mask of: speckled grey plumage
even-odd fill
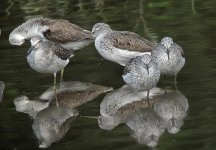
[[[160,73],[159,68],[158,68],[156,63],[152,60],[151,56],[147,54],[143,54],[143,55],[135,57],[126,64],[123,75],[122,74],[123,79],[125,82],[127,84],[136,91],[144,90],[146,91],[151,89],[156,86],[156,85],[158,82],[160,77]]]
[[[133,137],[141,144],[145,144],[149,147],[155,147],[158,143],[159,137],[164,133],[165,127],[163,121],[152,109],[146,108],[145,109],[141,108],[136,111],[128,118],[126,123],[129,128],[130,126],[132,137]]]
[[[37,18],[33,18],[28,20],[16,28],[10,33],[9,38],[9,42],[13,45],[22,45],[26,39],[29,39],[38,36],[59,43],[65,48],[70,49],[77,50],[86,46],[92,42],[94,41],[94,39],[89,31],[85,30],[82,28],[76,25],[71,23],[67,20],[59,19],[52,19],[41,17]]]
[[[27,56],[27,60],[31,68],[41,73],[51,73],[53,74],[58,72],[58,71],[63,69],[69,62],[69,58],[73,56],[73,51],[71,50],[64,49],[60,44],[47,40],[42,39],[38,37],[37,38],[38,42],[34,45],[32,45],[28,52]]]
[[[98,23],[93,26],[92,31],[93,36],[96,37],[95,42],[95,46],[100,55],[106,59],[117,63],[123,66],[131,59],[144,53],[150,53],[155,45],[157,44],[155,43],[147,40],[135,33],[127,31],[118,31],[112,30],[108,24],[102,23]]]
[[[172,38],[168,37],[163,37],[165,38],[162,38],[160,43],[152,50],[152,54],[151,54],[154,61],[157,63],[162,75],[175,75],[175,77],[184,65],[185,63],[185,58],[183,50],[179,45],[173,42]]]
[[[172,134],[178,133],[183,124],[183,120],[187,115],[187,114],[189,107],[188,101],[186,97],[179,91],[173,91],[173,92],[165,94],[166,95],[161,96],[159,100],[154,104],[154,109],[157,114],[163,118],[164,122],[165,122],[167,131]]]

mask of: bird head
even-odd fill
[[[35,45],[43,39],[40,37],[34,37],[32,38],[31,38],[30,42],[32,46],[37,46]]]
[[[173,43],[173,39],[170,37],[165,37],[161,39],[161,44],[167,49],[169,49]]]
[[[11,33],[9,36],[9,40],[10,44],[14,45],[18,45],[18,46],[22,45],[25,41],[25,39],[24,35],[23,35],[19,33],[14,33],[16,34]]]
[[[109,25],[105,23],[98,23],[94,25],[92,29],[92,33],[93,37],[97,37],[101,34],[108,31],[111,31],[111,29]]]

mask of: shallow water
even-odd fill
[[[26,114],[16,111],[13,101],[15,97],[22,95],[26,95],[31,98],[38,96],[52,84],[54,78],[50,75],[42,74],[36,72],[29,67],[25,57],[30,44],[27,42],[20,47],[10,45],[8,41],[8,35],[14,28],[29,18],[35,16],[41,16],[66,19],[90,31],[96,22],[107,22],[113,29],[120,30],[127,30],[135,32],[153,41],[159,41],[162,36],[171,36],[184,49],[186,58],[186,64],[178,76],[178,88],[188,100],[189,106],[189,110],[180,131],[176,134],[170,134],[166,131],[161,135],[156,149],[161,150],[183,150],[200,150],[207,149],[212,150],[216,149],[216,121],[215,117],[216,111],[216,66],[216,1],[208,0],[183,0],[179,1],[165,0],[150,1],[140,0],[135,1],[123,0],[78,0],[74,1],[60,0],[40,0],[36,2],[32,0],[2,0],[0,7],[0,26],[1,30],[0,43],[0,81],[4,81],[5,85],[3,101],[0,104],[0,149],[4,150],[26,150],[38,148],[38,142],[32,128],[33,120]],[[132,134],[128,127],[125,123],[121,124],[111,131],[102,130],[98,125],[97,119],[84,117],[79,117],[71,122],[69,130],[63,138],[58,142],[51,145],[50,149],[72,149],[76,150],[85,149],[101,149],[105,150],[110,149],[150,149],[142,144],[138,144],[130,134]],[[114,89],[118,89],[124,85],[121,75],[123,70],[121,66],[104,60],[96,51],[93,44],[77,52],[66,69],[64,77],[64,81],[79,81],[114,87]],[[100,103],[106,94],[102,94],[91,102],[85,104],[78,108],[80,115],[85,116],[100,116]],[[173,78],[165,78],[160,82],[158,86],[163,89],[173,89]]]

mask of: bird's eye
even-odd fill
[[[24,31],[27,35],[28,32],[29,31],[24,29]]]

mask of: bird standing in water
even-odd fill
[[[174,40],[170,37],[166,37],[162,38],[160,43],[152,50],[152,54],[151,54],[153,59],[158,65],[159,68],[162,75],[174,75],[175,77],[175,86],[177,82],[176,80],[178,72],[179,72],[184,65],[185,63],[185,58],[183,49],[177,44],[172,41]]]
[[[94,41],[94,39],[90,31],[85,30],[82,28],[76,25],[71,23],[67,20],[59,19],[52,19],[41,17],[37,18],[33,18],[28,20],[16,28],[11,32],[9,36],[9,40],[10,44],[19,46],[23,44],[25,41],[35,37],[39,37],[58,43],[63,47],[66,49],[78,50],[88,45],[92,42]],[[63,67],[62,69],[61,76],[61,81],[63,78]]]
[[[41,73],[52,73],[54,76],[54,88],[56,92],[56,73],[64,68],[69,62],[69,58],[73,57],[73,52],[74,51],[63,48],[60,44],[44,39],[40,37],[35,37],[30,40],[31,44],[31,47],[28,52],[27,56],[27,60],[31,68]],[[57,97],[56,99],[56,103],[58,106]]]
[[[95,37],[95,46],[97,50],[101,56],[108,60],[119,64],[123,66],[125,66],[129,61],[131,59],[144,53],[146,53],[150,54],[154,46],[156,46],[156,43],[147,40],[135,33],[127,31],[118,31],[112,30],[108,24],[102,23],[98,23],[93,26],[92,31],[93,37]]]
[[[147,100],[149,100],[149,90],[155,87],[159,80],[160,76],[160,71],[156,63],[152,60],[151,56],[147,54],[145,54],[136,57],[129,61],[125,67],[124,72],[122,76],[125,83],[129,85],[130,87],[136,91],[143,91],[141,90],[147,91]]]

